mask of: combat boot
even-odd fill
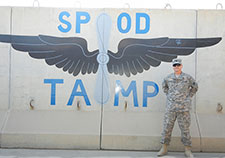
[[[163,144],[160,150],[157,154],[157,156],[163,156],[167,154],[168,152],[168,148],[167,150],[168,146],[167,144]]]
[[[185,156],[189,158],[194,158],[194,157],[191,151],[191,147],[189,146],[185,146]]]

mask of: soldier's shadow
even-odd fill
[[[184,154],[184,152],[168,152],[168,154],[164,156],[158,157],[161,158],[186,158]]]

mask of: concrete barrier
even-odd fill
[[[180,53],[179,58],[183,59],[184,72],[191,74],[199,84],[199,91],[193,100],[191,133],[194,151],[208,151],[225,152],[225,127],[223,123],[225,119],[224,110],[217,110],[225,105],[224,95],[225,83],[223,62],[225,60],[223,39],[225,35],[224,22],[224,11],[192,10],[162,10],[140,9],[68,9],[7,7],[1,7],[0,28],[0,80],[2,84],[0,92],[0,124],[1,132],[0,143],[1,147],[18,148],[52,148],[75,149],[108,149],[131,150],[156,150],[160,149],[160,143],[166,99],[161,87],[162,79],[172,71],[171,60],[166,51],[154,56],[157,51],[150,50],[152,57],[144,57],[152,64],[149,68],[141,55],[147,48],[141,47],[148,44],[145,39],[155,39],[151,47],[157,45],[156,49],[166,46],[168,39],[173,39],[175,46],[182,46],[183,39],[210,38],[219,37],[223,40],[208,47],[198,48],[194,47],[193,53],[185,54]],[[174,131],[170,149],[174,151],[184,150],[180,141],[180,130],[176,124]],[[131,47],[136,44],[140,47]],[[132,46],[127,44],[134,42]]]

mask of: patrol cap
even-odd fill
[[[181,65],[182,64],[182,60],[180,59],[173,59],[172,61],[172,65],[179,64]]]

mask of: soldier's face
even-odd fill
[[[183,65],[182,64],[180,65],[181,64],[177,64],[173,66],[173,69],[176,74],[177,74],[181,73]]]

